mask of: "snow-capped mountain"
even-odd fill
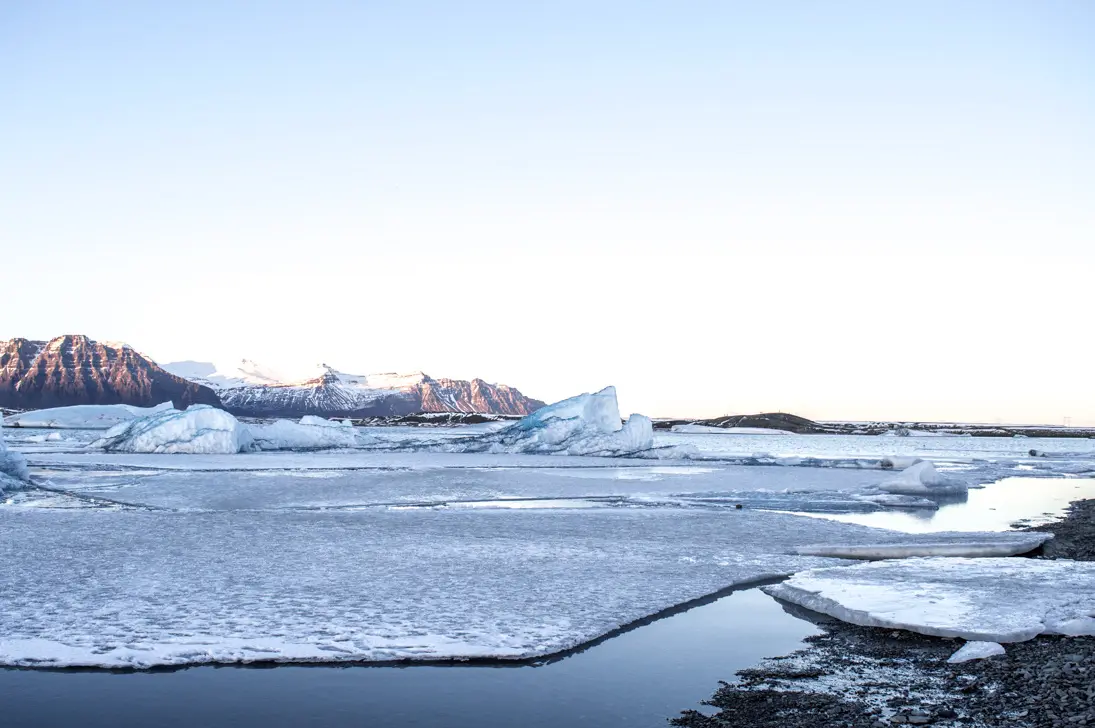
[[[397,416],[421,412],[469,412],[521,415],[527,414],[542,406],[542,402],[527,397],[512,387],[487,383],[480,379],[470,380],[436,379],[422,372],[406,374],[387,373],[364,375],[348,374],[322,364],[314,375],[299,381],[289,380],[275,371],[249,360],[242,360],[232,365],[219,368],[210,363],[189,361],[167,364],[166,369],[216,391],[224,407],[235,414],[245,416],[298,417],[308,415],[331,417],[352,417]]]
[[[81,335],[65,335],[48,341],[36,341],[20,338],[0,342],[0,406],[18,409],[33,409],[84,404],[124,404],[147,407],[170,401],[182,409],[191,404],[220,405],[217,394],[209,388],[170,373],[127,345],[116,343],[100,343]]]

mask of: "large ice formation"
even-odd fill
[[[144,408],[124,404],[104,405],[79,405],[38,410],[11,415],[4,419],[5,426],[14,427],[79,429],[108,429],[122,423],[130,422],[138,418],[174,409],[171,402],[166,402],[154,407]]]
[[[770,595],[857,625],[904,629],[928,635],[1007,643],[1027,640],[1041,634],[1095,635],[1095,562],[1006,558],[917,558],[866,563],[845,567],[815,569],[801,572],[783,583],[762,588]]]
[[[343,448],[356,448],[375,443],[376,439],[355,428],[348,422],[337,422],[314,416],[305,416],[298,423],[283,419],[267,424],[255,424],[248,427],[256,448],[262,450],[313,450]]]
[[[183,411],[170,409],[117,425],[106,432],[102,438],[90,446],[110,451],[133,453],[171,453],[231,454],[249,449],[253,443],[250,431],[228,412],[205,405],[194,405]]]
[[[29,475],[25,461],[21,454],[8,449],[4,439],[2,430],[0,430],[0,495],[6,490],[14,490],[22,488],[29,479]]]
[[[967,487],[964,483],[958,482],[939,473],[930,462],[921,461],[905,469],[894,477],[885,481],[878,486],[881,490],[891,494],[916,496],[933,495],[948,495],[966,493]]]
[[[653,428],[649,418],[635,413],[622,425],[614,386],[609,386],[595,393],[585,393],[544,407],[503,429],[444,447],[449,451],[507,453],[553,453],[573,455],[627,455],[649,450],[653,444]]]

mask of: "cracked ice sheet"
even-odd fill
[[[901,629],[941,637],[957,637],[970,641],[1007,642],[1025,641],[1041,634],[1095,635],[1095,562],[1001,558],[919,558],[894,561],[883,561],[835,569],[827,568],[799,573],[784,583],[762,588],[770,595],[857,625]]]
[[[682,503],[712,507],[737,505],[784,509],[861,510],[874,507],[850,497],[888,476],[879,470],[721,465],[701,468],[690,464],[652,467],[645,463],[616,467],[588,467],[587,459],[549,456],[553,464],[562,461],[563,467],[434,467],[436,463],[451,464],[450,456],[425,454],[400,461],[418,466],[402,469],[205,471],[151,470],[91,470],[59,466],[36,469],[35,476],[49,487],[102,496],[121,503],[173,509],[221,510],[299,508],[343,508],[388,505],[436,504],[518,498],[609,498],[636,504]],[[322,454],[309,457],[309,464],[344,462],[340,455]],[[273,454],[254,460],[276,464],[284,460]],[[526,458],[508,458],[486,462],[527,462]],[[357,456],[355,463],[376,462],[368,456]],[[572,460],[578,460],[586,467],[565,467]],[[177,459],[163,455],[163,459],[172,464]],[[142,457],[141,463],[154,462]]]
[[[635,620],[740,583],[843,562],[828,558],[789,555],[793,547],[816,542],[867,543],[917,538],[853,525],[767,512],[658,509],[584,509],[560,511],[427,510],[309,511],[172,513],[108,509],[42,510],[0,507],[0,665],[142,667],[213,662],[461,659],[470,657],[529,658],[577,646]]]

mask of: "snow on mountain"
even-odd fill
[[[419,412],[456,412],[525,415],[543,406],[542,402],[526,397],[517,390],[508,386],[491,384],[479,379],[470,380],[435,379],[422,372],[360,375],[345,373],[323,363],[310,378],[293,380],[268,367],[245,359],[229,366],[217,367],[209,363],[188,361],[169,364],[164,368],[180,376],[215,389],[227,410],[242,416],[299,417],[305,415],[345,417],[399,416]]]
[[[217,366],[210,362],[184,361],[169,363],[164,368],[178,376],[217,390],[254,386],[277,386],[291,381],[279,372],[247,359],[243,359],[223,366]]]

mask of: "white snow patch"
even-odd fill
[[[969,661],[988,658],[1006,654],[1005,648],[999,642],[977,641],[970,641],[948,658],[947,663],[963,663]]]
[[[206,405],[193,405],[184,411],[168,410],[115,426],[89,447],[115,452],[167,454],[189,453],[194,454],[230,454],[249,449],[253,443],[250,431],[229,413]]]
[[[138,418],[174,409],[171,402],[166,402],[154,407],[144,408],[124,404],[106,405],[79,405],[38,410],[12,415],[4,419],[4,426],[12,427],[74,429],[108,429],[122,423],[130,422]]]
[[[762,588],[770,595],[860,626],[904,629],[927,635],[1006,643],[1028,640],[1041,634],[1095,635],[1095,562],[1006,558],[915,558],[858,564],[846,567],[816,569],[798,573],[786,582]]]

